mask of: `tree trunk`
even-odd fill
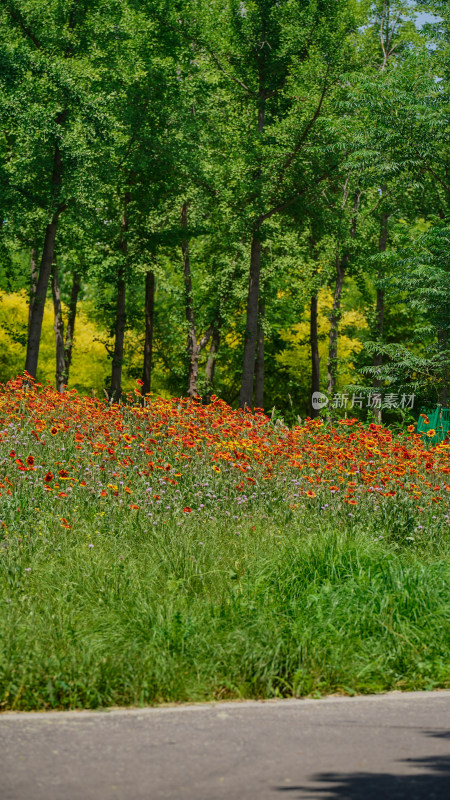
[[[316,392],[320,392],[320,365],[319,358],[318,335],[318,326],[317,322],[318,310],[318,294],[316,293],[311,296],[310,309],[310,336],[311,358],[311,365],[312,369],[311,374],[311,396]],[[311,417],[314,418],[319,415],[319,410],[314,408],[311,402]]]
[[[154,318],[154,309],[155,279],[154,272],[150,270],[146,273],[145,288],[145,337],[143,367],[143,381],[142,392],[144,396],[150,393],[151,389],[151,378],[152,368],[153,346]]]
[[[32,309],[35,297],[39,271],[37,263],[37,253],[35,248],[32,248],[30,256],[30,280],[29,303],[28,326],[28,333],[29,335],[30,328]]]
[[[330,319],[329,346],[328,353],[327,376],[327,390],[330,395],[334,393],[336,388],[337,368],[337,353],[338,331],[341,312],[341,299],[343,284],[347,267],[350,261],[350,254],[347,248],[341,258],[339,251],[339,243],[338,241],[336,260],[336,281],[333,299],[333,304]],[[351,240],[355,239],[357,227],[357,216],[362,192],[357,189],[354,196],[353,211],[349,235]],[[347,184],[344,188],[344,195],[341,208],[344,210],[347,200]]]
[[[115,343],[112,362],[112,367],[110,397],[111,401],[118,402],[122,393],[121,380],[122,374],[124,343],[124,337],[126,318],[125,313],[126,291],[126,284],[123,264],[118,268],[117,285],[116,317],[115,326]]]
[[[126,280],[125,273],[127,253],[127,240],[126,235],[128,231],[128,225],[127,208],[130,198],[130,194],[126,192],[124,202],[124,211],[122,219],[122,231],[120,248],[123,255],[123,259],[118,269],[117,280],[117,294],[116,311],[115,334],[115,343],[112,362],[112,368],[110,398],[113,402],[118,402],[122,393],[121,381],[123,364],[124,342],[124,337],[126,322]]]
[[[217,355],[220,343],[220,329],[218,325],[213,329],[210,348],[205,369],[205,374],[206,390],[204,398],[204,401],[207,405],[210,401],[212,392],[213,392],[215,368],[216,364]]]
[[[51,222],[47,225],[35,294],[30,316],[26,358],[25,365],[25,371],[34,378],[36,378],[45,301],[53,263],[55,243],[58,223],[58,213],[56,213]]]
[[[379,286],[377,287],[376,310],[376,334],[377,340],[381,343],[383,339],[384,327],[385,303],[385,290]],[[387,244],[388,228],[388,215],[385,211],[381,218],[381,223],[379,243],[379,252],[385,252]],[[373,367],[381,367],[383,362],[383,357],[381,353],[376,353],[373,358]],[[373,388],[379,392],[382,385],[382,379],[374,376],[373,383]],[[378,423],[381,424],[382,414],[381,407],[375,410],[375,417]],[[381,266],[378,270],[378,282],[382,279],[384,274],[384,270]],[[386,186],[383,186],[383,193],[386,193]]]
[[[189,362],[189,372],[187,393],[189,397],[193,398],[198,396],[198,368],[199,350],[197,343],[194,314],[192,288],[192,282],[190,261],[189,244],[188,239],[184,239],[181,243],[184,273],[185,305],[185,313],[188,326],[188,334],[187,347]],[[181,227],[187,229],[187,213],[188,205],[185,201],[182,206],[181,217]]]
[[[64,345],[65,371],[65,382],[68,383],[70,369],[72,358],[73,345],[78,297],[81,286],[81,281],[79,273],[75,272],[73,276],[70,301],[69,302],[68,320]]]
[[[258,230],[253,235],[251,246],[250,270],[247,303],[246,324],[242,372],[242,378],[239,405],[241,409],[252,406],[253,385],[255,366],[255,356],[258,334],[258,308],[262,245]]]
[[[32,377],[36,377],[43,317],[47,291],[52,269],[59,215],[65,209],[65,204],[58,206],[46,228],[35,294],[30,314],[25,369]],[[59,192],[62,179],[62,161],[59,146],[55,144],[54,151],[52,179],[51,183],[54,196]],[[67,109],[64,109],[57,117],[57,123],[62,125],[67,115]]]
[[[333,297],[333,304],[330,316],[330,325],[328,351],[327,376],[327,391],[329,395],[334,394],[336,386],[337,362],[337,352],[338,330],[339,322],[341,314],[340,308],[342,291],[345,274],[346,261],[345,257],[341,258],[339,252],[339,247],[336,258],[336,282]]]
[[[257,346],[259,352],[258,319],[259,291],[261,268],[262,245],[259,222],[252,233],[249,279],[247,301],[246,319],[241,386],[239,400],[239,406],[242,410],[247,407],[252,408],[253,388],[255,369],[255,357]],[[261,46],[261,54],[258,60],[259,86],[257,104],[257,125],[258,135],[262,135],[265,124],[266,99],[265,82],[266,78],[264,48],[266,44],[262,35]],[[262,171],[262,165],[261,160],[254,174],[255,182],[260,182]],[[258,404],[263,402],[263,382],[256,390]],[[261,191],[257,186],[257,195]]]
[[[51,283],[54,311],[54,327],[56,351],[56,365],[55,384],[56,390],[60,393],[64,393],[64,386],[66,382],[66,370],[64,340],[64,323],[62,315],[61,299],[59,283],[57,262],[55,257],[53,262],[51,274]]]
[[[265,314],[265,301],[261,298],[259,302],[259,315],[257,337],[256,368],[255,381],[255,407],[263,409],[264,407],[264,350],[265,338],[263,325]]]

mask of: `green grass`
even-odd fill
[[[259,698],[421,689],[450,686],[449,643],[450,597],[449,539],[443,532],[428,543],[398,538],[393,530],[381,540],[361,522],[299,518],[280,526],[266,519],[243,520],[241,525],[185,519],[180,527],[174,520],[152,527],[136,519],[121,526],[126,516],[114,518],[99,514],[76,533],[48,523],[6,541],[0,563],[0,709],[76,708],[233,698]]]

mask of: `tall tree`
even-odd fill
[[[326,178],[320,158],[311,146],[312,137],[334,83],[346,57],[350,57],[349,34],[356,26],[356,5],[338,0],[332,4],[320,0],[313,4],[303,0],[281,3],[270,0],[258,0],[249,6],[223,0],[212,12],[205,6],[203,10],[202,29],[196,40],[216,83],[230,107],[229,119],[222,126],[222,139],[219,152],[231,146],[235,151],[235,167],[239,164],[242,178],[239,185],[233,184],[232,199],[234,207],[241,209],[242,230],[246,231],[250,247],[240,406],[252,406],[256,351],[258,338],[258,309],[261,273],[261,260],[267,220],[291,207],[318,182]]]
[[[2,127],[8,144],[5,165],[6,188],[12,201],[7,212],[10,224],[23,214],[34,217],[33,242],[37,241],[36,226],[40,226],[41,232],[39,246],[40,257],[36,286],[30,316],[25,369],[35,378],[37,369],[44,307],[54,258],[56,240],[62,214],[79,203],[89,204],[93,194],[94,163],[102,158],[102,147],[91,147],[92,139],[108,129],[104,113],[105,99],[101,92],[102,80],[95,69],[111,43],[106,33],[120,16],[120,9],[115,0],[80,5],[76,0],[63,4],[56,0],[49,0],[40,10],[32,0],[1,0],[0,44],[8,66],[7,79],[0,82]],[[101,5],[102,11],[101,21],[97,13]],[[100,55],[99,41],[104,45]]]

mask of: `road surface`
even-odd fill
[[[347,698],[236,703],[91,712],[7,713],[0,715],[0,800],[258,800],[450,800],[450,692],[423,692]]]

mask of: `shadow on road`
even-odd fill
[[[312,776],[308,786],[274,787],[275,791],[286,793],[289,798],[301,800],[376,800],[448,800],[450,796],[450,755],[425,757],[409,758],[399,763],[409,765],[414,769],[414,773],[409,775],[390,773],[370,773],[362,772],[348,773],[323,773]],[[424,734],[438,738],[450,739],[450,731],[424,731]]]

